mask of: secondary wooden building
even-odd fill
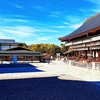
[[[31,51],[31,50],[20,47],[20,46],[23,44],[15,41],[16,40],[10,39],[0,39],[0,59],[1,63],[3,61],[13,61],[14,56],[16,56],[18,61],[32,61],[30,62],[36,61],[40,61],[42,56],[44,55],[40,52]]]
[[[13,48],[5,50],[0,51],[0,60],[3,61],[13,61],[13,56],[16,56],[18,61],[39,61],[42,56],[43,56],[41,52],[35,52],[28,49],[27,49],[20,47],[17,47]]]

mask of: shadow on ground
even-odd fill
[[[41,70],[37,69],[37,66],[33,66],[33,65],[26,63],[28,64],[0,64],[0,74],[5,73],[13,73],[26,72],[44,72]]]
[[[100,93],[99,86],[96,85],[89,82],[81,81],[64,80],[60,80],[56,77],[50,77],[46,78],[38,78],[22,79],[6,80],[0,80],[0,100],[99,100],[100,98]]]

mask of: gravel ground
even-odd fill
[[[46,78],[35,78],[21,79],[5,80],[0,80],[0,100],[100,100],[100,91],[98,91],[99,86],[92,84],[88,82],[83,81],[67,80],[60,80],[56,77],[50,77]]]

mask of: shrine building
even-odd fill
[[[65,42],[65,45],[69,47],[70,52],[75,52],[72,54],[76,57],[80,56],[81,55],[86,59],[88,59],[89,56],[91,56],[95,59],[100,59],[100,13],[96,14],[86,19],[80,27],[71,33],[65,36],[58,38],[61,42]],[[68,53],[69,53],[69,51],[65,52]]]

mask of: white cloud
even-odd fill
[[[44,37],[38,38],[38,40],[48,40],[52,38],[52,37],[49,36],[47,37],[48,36]]]
[[[25,8],[21,5],[9,2],[8,3],[9,5],[19,9],[22,9]]]
[[[80,16],[76,16],[68,15],[67,17],[66,15],[66,20],[67,20],[72,23],[76,23],[80,21],[80,19],[81,21]]]
[[[44,10],[44,8],[40,6],[35,6],[34,9],[42,11]]]
[[[97,13],[99,13],[100,11],[100,7],[99,9],[97,8],[98,9],[93,9],[91,10]]]
[[[8,22],[29,22],[27,20],[21,19],[8,18],[2,18],[3,21]]]
[[[36,21],[27,19],[23,16],[17,15],[7,15],[9,16],[0,15],[0,26],[7,25],[8,25],[8,26],[12,24],[12,25],[16,25],[25,24],[23,25],[28,24],[33,22],[34,23],[38,23]]]
[[[32,27],[26,26],[16,26],[12,27],[4,26],[5,27],[0,27],[0,29],[2,33],[12,35],[16,37],[25,37],[36,36],[35,31]]]
[[[79,23],[77,24],[73,24],[67,27],[75,29],[79,28],[82,24],[83,23]]]
[[[92,11],[96,13],[100,12],[100,0],[85,0],[92,3],[95,5],[91,8],[91,12]]]
[[[41,29],[35,29],[34,27],[26,26],[0,26],[0,38],[7,39],[16,39],[14,40],[24,42],[28,44],[37,43],[46,42],[50,40],[48,39],[54,38],[49,35],[50,34],[47,35],[48,32],[58,32],[55,30],[45,28]]]
[[[66,27],[64,26],[51,26],[52,28],[56,28],[61,29]]]
[[[59,31],[55,30],[54,30],[46,28],[41,28],[43,29],[39,28],[41,29],[35,29],[36,32],[50,32],[48,33],[52,32],[54,33]]]
[[[87,9],[80,9],[78,10],[85,14],[87,13]]]
[[[53,15],[49,15],[49,18],[55,17],[54,18],[60,17],[57,15],[51,14]]]
[[[49,18],[53,18],[52,17],[56,18],[60,16],[61,14],[61,12],[59,11],[54,11],[56,12],[51,12],[51,15],[50,13]]]
[[[15,9],[16,8],[20,8],[19,9],[23,8],[23,6],[16,4],[14,4]]]
[[[43,37],[39,36],[36,36],[38,37],[33,37],[33,39],[27,40],[27,44],[30,45],[31,44],[44,43],[48,43],[49,39],[54,38],[49,36],[43,36],[45,37],[41,36]]]
[[[70,15],[66,17],[67,22],[64,22],[64,24],[66,24],[68,28],[76,29],[80,27],[83,23],[82,16],[80,19],[80,16],[74,16]]]
[[[10,17],[19,18],[28,18],[26,16],[20,15],[10,15]]]
[[[100,0],[85,0],[93,3],[94,3],[98,5],[100,4]]]
[[[64,22],[65,26],[66,25],[70,24],[68,22]]]
[[[27,42],[27,45],[33,44],[36,44],[40,42],[36,39],[32,39],[34,40],[27,40],[26,44]],[[25,42],[24,40],[23,42]]]
[[[0,33],[0,39],[11,39],[12,37],[11,36],[7,36],[7,35],[1,32]]]
[[[45,33],[38,33],[42,35]]]

